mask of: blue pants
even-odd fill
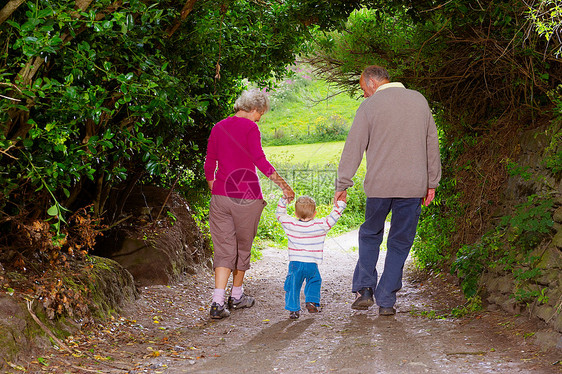
[[[291,311],[298,311],[301,309],[300,304],[300,293],[303,282],[306,281],[304,290],[305,302],[311,302],[319,305],[320,301],[320,292],[322,280],[319,271],[318,264],[295,261],[289,261],[288,272],[284,285],[285,295],[285,309]]]
[[[393,307],[396,301],[396,292],[402,288],[402,276],[404,264],[408,256],[413,243],[421,210],[421,198],[368,198],[366,205],[365,221],[361,226],[359,232],[359,256],[353,277],[352,292],[356,292],[363,288],[371,287],[375,292],[376,303],[381,307]],[[392,210],[391,225],[387,242],[387,253],[383,273],[377,285],[378,274],[376,268],[379,256],[379,248],[383,239],[385,222],[387,215]]]

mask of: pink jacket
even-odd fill
[[[256,123],[246,118],[231,116],[217,123],[212,130],[208,142],[207,153],[204,168],[206,178],[209,182],[214,180],[212,194],[242,199],[263,199],[256,168],[268,177],[275,172],[274,168],[267,160],[262,148],[260,131]]]

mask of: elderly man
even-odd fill
[[[341,155],[336,183],[335,201],[346,199],[346,189],[353,185],[352,179],[366,153],[367,168],[364,184],[364,189],[367,197],[365,219],[359,230],[359,256],[353,276],[352,292],[356,293],[356,299],[352,305],[352,309],[365,310],[374,304],[373,295],[379,308],[379,315],[395,315],[396,292],[401,289],[403,268],[412,246],[422,205],[428,206],[435,197],[435,191],[441,176],[441,168],[437,129],[426,99],[419,92],[406,88],[399,82],[391,83],[388,72],[383,67],[369,66],[362,73],[360,83],[365,99],[358,109]],[[376,267],[379,255],[379,247],[383,239],[385,221],[388,213],[392,211],[391,226],[387,242],[387,254],[383,272],[379,281]]]

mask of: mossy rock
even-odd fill
[[[7,362],[16,363],[22,363],[31,359],[39,355],[47,349],[51,347],[51,342],[46,332],[37,324],[28,310],[25,301],[6,295],[0,295],[0,356],[5,359],[0,363],[0,369],[6,369]],[[54,321],[49,321],[46,317],[43,308],[35,304],[31,311],[42,321],[44,326],[48,329],[56,336],[63,340],[79,327],[75,324],[70,323],[65,319],[61,319]]]
[[[119,312],[138,297],[138,293],[134,285],[132,275],[115,261],[106,258],[92,257],[91,262],[94,267],[86,268],[76,279],[69,275],[63,278],[66,286],[84,291],[87,286],[90,292],[89,308],[95,320],[105,319],[115,312]],[[0,356],[4,359],[0,363],[0,369],[7,369],[7,363],[22,364],[40,355],[52,347],[51,339],[43,329],[33,318],[27,308],[26,301],[16,296],[0,295]],[[34,303],[32,312],[50,332],[62,341],[80,328],[80,324],[64,317],[59,317],[54,320],[49,320],[43,307],[37,303]]]
[[[93,256],[92,259],[93,268],[89,271],[82,274],[82,282],[86,284],[91,294],[92,300],[91,299],[90,310],[95,318],[104,319],[115,312],[119,312],[128,304],[134,302],[138,295],[132,275],[117,262],[108,258]]]

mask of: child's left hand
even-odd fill
[[[334,206],[337,206],[337,201],[342,201],[345,203],[347,203],[347,191],[336,191],[334,198]]]

